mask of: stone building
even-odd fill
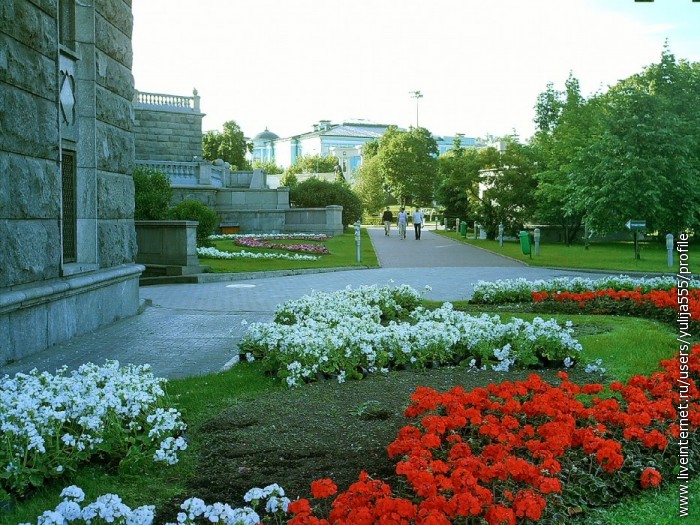
[[[285,169],[291,166],[302,156],[315,155],[336,157],[346,178],[350,181],[361,165],[363,147],[368,142],[381,140],[389,125],[376,123],[362,119],[355,119],[333,124],[330,120],[322,120],[313,125],[312,131],[282,138],[267,129],[252,138],[253,150],[250,156],[252,161],[271,162]],[[457,136],[441,136],[433,135],[438,147],[439,155],[442,155],[454,147],[454,141]],[[458,135],[463,147],[478,147],[476,139]]]
[[[137,248],[133,217],[134,199],[132,172],[134,162],[132,49],[131,42],[132,25],[131,0],[101,0],[97,2],[77,2],[73,0],[3,0],[0,4],[0,260],[0,364],[17,359],[136,312],[139,306],[138,279],[143,267],[134,263]]]

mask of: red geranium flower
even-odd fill
[[[337,493],[337,486],[330,478],[324,478],[311,482],[311,489],[313,497],[318,499],[325,498]]]
[[[646,489],[652,487],[658,487],[662,480],[662,476],[655,468],[649,467],[642,472],[640,480],[642,488]]]

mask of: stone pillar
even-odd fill
[[[342,224],[342,215],[343,207],[338,205],[330,205],[326,207],[326,229],[329,235],[337,235],[342,234],[345,225]]]
[[[287,209],[290,207],[289,200],[289,187],[279,187],[276,189],[277,195],[277,209]]]
[[[195,167],[197,175],[198,184],[203,185],[211,185],[211,164],[207,163],[200,163]]]

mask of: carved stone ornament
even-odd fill
[[[75,93],[75,81],[73,76],[69,73],[61,70],[62,82],[59,99],[64,123],[71,126],[75,123],[75,109],[76,101],[74,91]]]

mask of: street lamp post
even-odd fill
[[[412,97],[416,99],[416,128],[418,128],[419,127],[418,100],[423,97],[423,95],[420,91],[416,90],[417,91],[411,91],[410,93]]]

